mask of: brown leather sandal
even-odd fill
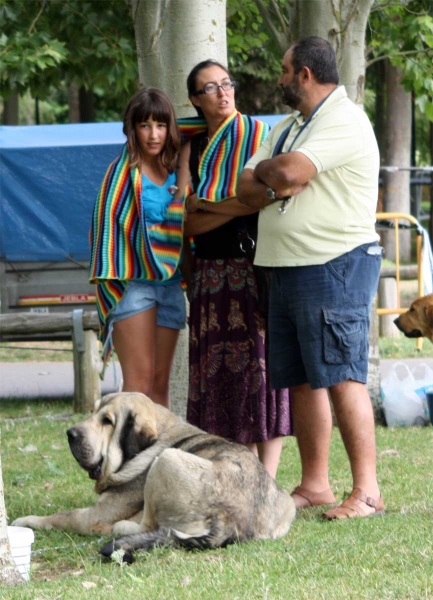
[[[328,520],[345,519],[359,517],[364,518],[362,517],[385,516],[385,508],[382,496],[377,500],[368,496],[361,488],[354,488],[350,495],[342,504],[323,513],[323,518]],[[376,510],[372,513],[367,513],[363,508],[363,504],[371,507]]]
[[[302,508],[333,504],[337,503],[335,497],[331,489],[328,489],[321,492],[315,493],[298,486],[292,491],[291,495],[295,494],[299,496],[305,500],[305,502],[296,508]]]

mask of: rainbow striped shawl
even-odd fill
[[[198,198],[216,202],[236,196],[236,188],[239,176],[245,164],[258,149],[260,145],[267,135],[270,127],[263,122],[252,118],[235,111],[223,122],[210,140],[201,157],[198,170],[200,181],[197,190],[193,190],[191,181],[185,195],[189,195],[195,191]],[[180,120],[181,130],[183,120]]]
[[[105,366],[113,350],[106,326],[108,316],[121,299],[129,280],[154,281],[167,281],[174,275],[179,264],[183,240],[183,199],[173,199],[166,212],[165,221],[148,226],[141,199],[142,183],[141,171],[137,168],[131,169],[126,143],[122,152],[110,165],[103,180],[94,208],[90,236],[91,253],[90,270],[90,283],[97,283],[97,306],[100,323],[100,337],[104,344],[103,358]]]

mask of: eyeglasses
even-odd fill
[[[211,94],[216,94],[221,87],[224,91],[228,91],[237,86],[237,82],[233,81],[226,81],[219,85],[212,83],[207,83],[202,89],[195,92],[194,95]]]

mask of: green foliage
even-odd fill
[[[133,24],[125,2],[117,0],[92,1],[86,0],[0,0],[0,17],[2,28],[0,40],[0,55],[2,62],[2,95],[6,96],[12,91],[30,91],[33,97],[47,98],[52,92],[73,82],[79,87],[83,86],[94,91],[103,105],[106,94],[112,100],[108,103],[124,107],[125,99],[136,90],[137,65]]]
[[[134,33],[132,21],[125,2],[117,0],[105,0],[101,2],[78,0],[69,0],[65,3],[51,0],[52,17],[56,20],[50,24],[59,39],[66,40],[72,55],[68,62],[68,74],[71,79],[89,89],[100,87],[105,90],[110,89],[117,93],[134,89],[137,75],[137,65]]]
[[[227,28],[228,60],[230,71],[239,84],[240,91],[237,96],[237,105],[241,111],[250,114],[256,114],[277,113],[281,112],[280,100],[281,96],[277,83],[281,68],[281,53],[270,33],[269,27],[264,21],[254,0],[227,0]],[[282,16],[288,3],[284,0],[265,0],[265,4],[273,26],[279,33],[284,34],[284,29]]]
[[[2,95],[6,96],[13,90],[23,91],[39,79],[43,79],[47,71],[53,70],[62,62],[66,60],[68,53],[65,42],[60,41],[51,35],[48,30],[38,30],[38,23],[41,19],[45,2],[24,2],[17,0],[0,0],[0,27],[2,32],[0,36],[0,58],[2,66],[0,78]]]
[[[398,3],[391,3],[387,0],[376,0],[370,16],[368,38],[370,64],[387,56],[393,65],[401,68],[403,72],[403,84],[408,92],[412,91],[416,97],[416,106],[433,122],[433,16],[431,0],[411,0]]]
[[[229,50],[231,54],[229,60],[230,67],[235,67],[249,60],[252,54],[258,54],[262,48],[264,43],[269,42],[270,37],[263,25],[263,20],[256,5],[253,0],[228,0],[227,7],[227,31]],[[267,76],[267,72],[262,74]]]

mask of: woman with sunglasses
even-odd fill
[[[240,114],[236,109],[234,96],[235,84],[226,68],[215,60],[206,60],[195,66],[187,78],[188,97],[204,121],[205,129],[184,145],[180,157],[179,180],[191,179],[186,193],[187,215],[184,233],[194,238],[194,256],[192,264],[190,295],[189,389],[187,415],[189,422],[207,431],[249,446],[258,456],[270,474],[275,478],[282,446],[282,437],[291,433],[288,390],[270,390],[266,366],[265,320],[259,309],[257,285],[251,258],[245,253],[254,247],[254,232],[257,227],[257,210],[240,204],[235,195],[238,177],[244,165],[267,135],[268,127],[262,122]]]

